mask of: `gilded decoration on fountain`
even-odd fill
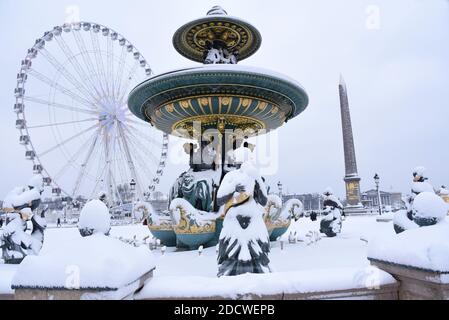
[[[180,219],[177,225],[175,225],[174,229],[177,234],[188,234],[211,233],[215,233],[215,222],[210,221],[206,222],[197,222],[193,217],[188,217],[186,211],[184,207],[179,205],[174,209],[179,211]]]
[[[189,59],[199,62],[204,62],[204,53],[208,48],[209,43],[218,42],[221,46],[234,53],[238,53],[239,60],[243,60],[256,52],[261,44],[261,35],[253,26],[239,19],[228,16],[224,10],[219,13],[211,13],[210,11],[206,17],[187,23],[176,32],[173,38],[173,45],[178,52]]]

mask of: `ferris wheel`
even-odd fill
[[[42,175],[45,184],[52,187],[52,194],[65,196],[74,199],[79,196],[90,198],[96,197],[100,192],[105,192],[110,203],[123,203],[129,200],[128,185],[135,186],[134,196],[143,197],[154,191],[162,175],[167,155],[168,137],[132,115],[127,107],[127,97],[130,90],[136,85],[152,74],[151,68],[140,52],[125,38],[114,30],[96,23],[78,22],[55,27],[36,40],[21,63],[20,71],[17,75],[14,110],[17,115],[16,126],[20,133],[19,143],[25,146],[25,157],[32,162],[34,173]]]

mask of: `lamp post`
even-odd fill
[[[279,195],[279,196],[281,199],[282,201],[283,186],[281,182],[279,181],[277,184]]]
[[[134,179],[131,179],[130,184],[130,190],[132,195],[131,208],[131,214],[132,222],[134,222],[134,205],[135,191],[136,183]]]
[[[64,218],[64,224],[68,223],[67,222],[67,202],[66,198],[63,198],[62,201],[63,208]]]
[[[374,177],[374,179],[376,186],[377,195],[378,199],[379,211],[379,215],[382,215],[382,206],[380,193],[379,186],[380,179],[378,174],[376,173]]]

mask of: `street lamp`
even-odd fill
[[[282,183],[279,181],[277,184],[279,195],[279,196],[281,199],[282,201],[282,193],[283,189],[282,191],[283,188]]]
[[[132,204],[131,211],[132,222],[134,222],[134,203],[135,193],[136,183],[134,179],[131,179],[130,184],[130,188],[132,196],[132,199],[131,206]]]
[[[376,186],[377,195],[378,199],[379,211],[379,215],[382,215],[382,206],[380,193],[379,186],[380,179],[378,174],[376,173],[374,177],[374,179]]]

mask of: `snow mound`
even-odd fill
[[[407,217],[407,211],[405,210],[401,210],[397,212],[396,212],[393,217],[393,223],[398,226],[404,230],[412,229],[414,228],[418,228],[419,226],[414,222]],[[383,217],[383,214],[382,216],[379,217]]]
[[[12,281],[13,288],[22,287],[37,288],[96,289],[116,289],[130,284],[154,268],[155,264],[153,256],[147,247],[134,247],[119,240],[98,233],[84,238],[79,237],[58,247],[51,251],[43,252],[38,256],[27,256],[20,265]]]
[[[110,215],[107,207],[102,201],[98,200],[92,200],[87,202],[81,211],[78,224],[78,228],[82,236],[88,236],[96,233],[109,234],[111,227]]]
[[[43,189],[43,179],[41,175],[35,175],[29,180],[27,185],[36,189],[40,191],[41,190]]]
[[[375,267],[366,267],[364,268],[342,268],[306,270],[287,272],[277,272],[266,274],[246,274],[235,276],[223,276],[218,278],[195,276],[173,276],[155,277],[145,285],[141,292],[137,295],[135,299],[174,298],[208,298],[218,296],[228,299],[235,299],[243,295],[253,294],[261,296],[266,295],[304,293],[369,288],[397,283],[393,277],[387,273]]]
[[[368,257],[375,259],[392,263],[405,265],[417,268],[443,272],[449,272],[449,223],[445,221],[432,226],[411,229],[403,232],[397,235],[384,235],[371,239],[368,246]]]
[[[438,222],[444,219],[447,213],[447,205],[441,197],[432,192],[423,192],[415,197],[413,204],[413,214],[415,222],[419,223],[417,222],[424,220],[432,220],[433,224]]]
[[[426,182],[413,182],[412,185],[412,191],[417,194],[424,192],[429,192],[434,193],[434,190],[431,184],[425,181]]]
[[[41,196],[39,190],[36,188],[30,190],[25,188],[19,187],[15,187],[12,191],[8,193],[3,202],[3,208],[13,209],[15,207],[19,207],[30,203],[34,200],[39,199]]]

